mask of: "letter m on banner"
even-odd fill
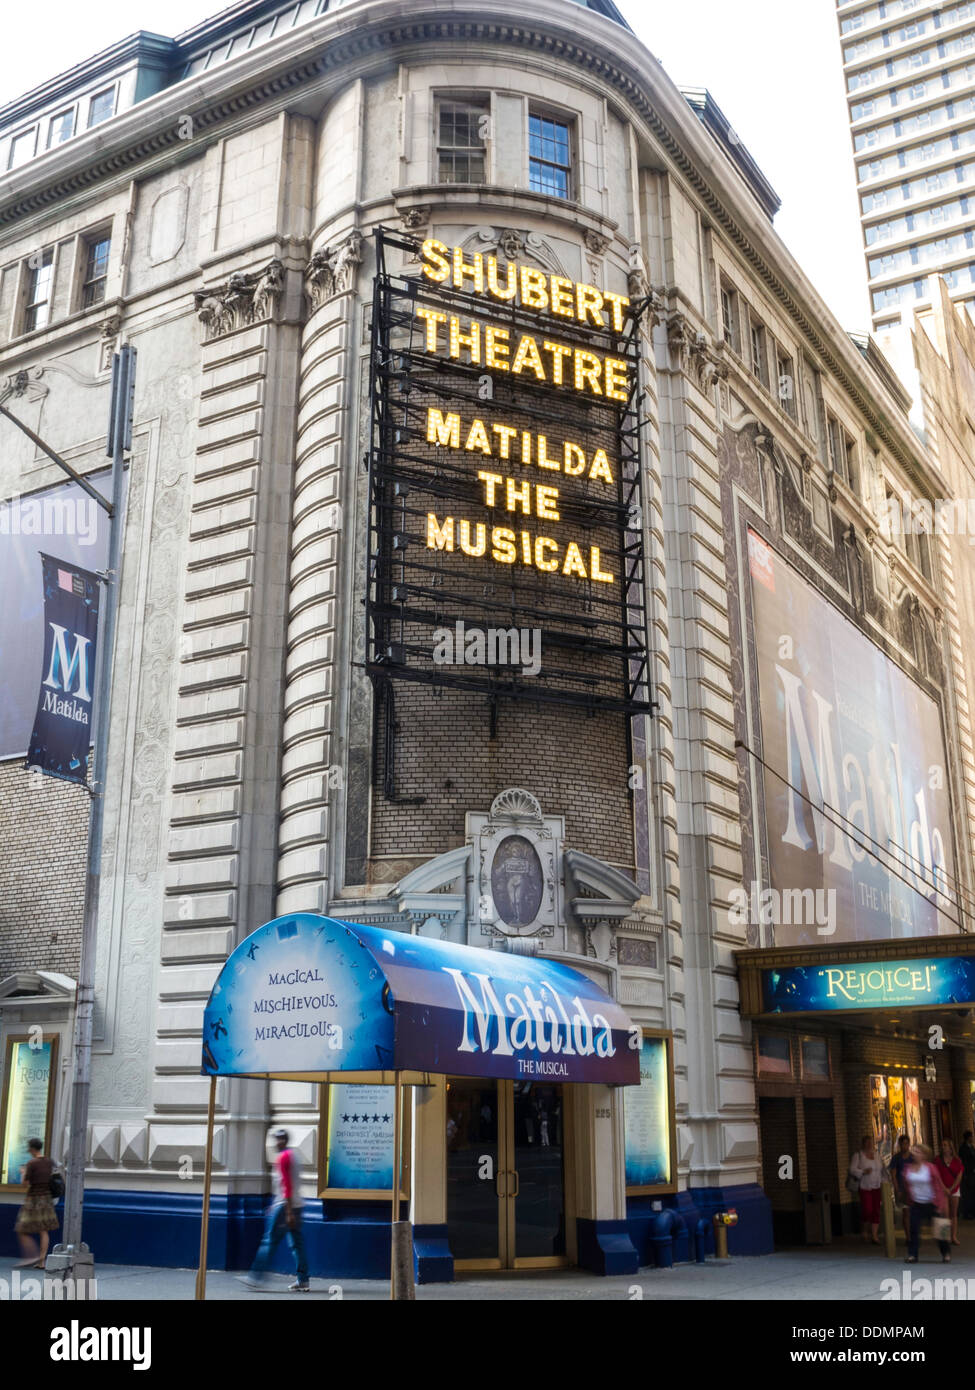
[[[39,767],[44,773],[84,785],[87,781],[87,758],[92,739],[94,686],[100,589],[98,577],[74,565],[42,554],[45,637],[37,710],[25,765]]]

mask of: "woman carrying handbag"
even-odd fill
[[[848,1191],[858,1192],[862,1239],[880,1245],[879,1230],[883,1164],[875,1148],[873,1135],[864,1135],[860,1150],[851,1157],[847,1182]]]
[[[918,1262],[921,1227],[926,1220],[931,1219],[933,1237],[937,1240],[943,1262],[950,1262],[950,1225],[947,1195],[939,1174],[932,1161],[932,1150],[919,1144],[911,1150],[911,1159],[903,1168],[903,1182],[910,1204],[910,1222],[907,1263]]]

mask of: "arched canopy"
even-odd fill
[[[619,1005],[585,975],[556,961],[473,948],[310,914],[295,914],[272,920],[247,937],[230,955],[214,984],[203,1018],[203,1074],[319,1078],[341,1073],[399,1072],[472,1075],[523,1080],[639,1084],[639,1032]]]

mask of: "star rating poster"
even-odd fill
[[[391,1191],[393,1184],[394,1105],[395,1089],[390,1086],[339,1083],[330,1086],[326,1188],[333,1189]]]

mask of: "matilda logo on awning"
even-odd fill
[[[45,636],[40,689],[33,729],[25,765],[40,767],[46,774],[83,784],[87,781],[87,754],[91,743],[93,712],[93,686],[95,670],[99,603],[99,579],[90,572],[42,554]]]
[[[601,1013],[594,1012],[591,1019],[578,995],[569,1002],[575,1011],[570,1015],[558,991],[550,985],[540,984],[537,999],[529,985],[505,994],[503,1008],[487,974],[443,966],[443,970],[453,980],[463,1008],[464,1026],[458,1052],[486,1052],[508,1057],[523,1051],[581,1056],[613,1057],[616,1052],[609,1023]],[[480,1000],[469,982],[472,978],[479,983]]]

